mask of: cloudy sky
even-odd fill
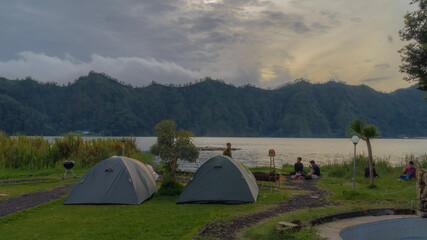
[[[411,85],[402,80],[403,75],[399,73],[400,57],[398,51],[403,45],[397,33],[403,26],[403,15],[416,7],[409,5],[410,0],[260,0],[48,0],[30,1],[26,0],[1,0],[0,8],[0,76],[13,79],[30,76],[39,81],[64,83],[71,82],[92,70],[105,73],[121,81],[137,86],[145,86],[152,82],[182,84],[207,76],[237,85],[250,84],[265,88],[274,88],[301,77],[314,82],[324,82],[333,79],[353,84],[366,84],[377,90],[388,92]]]

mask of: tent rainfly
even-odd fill
[[[238,161],[229,157],[219,155],[210,159],[201,166],[198,169],[191,180],[184,189],[177,201],[178,204],[187,203],[222,203],[231,204],[252,203],[256,202],[259,191],[256,181],[251,172],[247,169]]]
[[[79,180],[72,189],[63,204],[132,204],[137,205],[149,198],[157,191],[157,187],[155,178],[151,170],[144,164],[134,159],[120,156],[114,156],[98,163],[82,177]]]

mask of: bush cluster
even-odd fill
[[[381,176],[388,175],[393,175],[398,176],[404,167],[408,165],[409,161],[413,161],[415,166],[418,167],[423,168],[427,167],[427,154],[419,157],[415,157],[412,155],[407,155],[403,161],[395,166],[394,166],[386,159],[374,159],[375,168],[376,172]],[[347,161],[341,162],[335,162],[321,167],[322,172],[327,172],[327,176],[348,179],[352,179],[353,175],[353,159],[348,159]],[[356,177],[364,177],[364,169],[369,166],[369,160],[367,156],[359,155],[356,158]]]
[[[157,193],[158,195],[167,196],[179,196],[183,190],[184,188],[184,187],[180,182],[176,181],[174,182],[162,182],[162,183]]]
[[[9,136],[0,131],[0,167],[5,168],[16,168],[43,169],[52,168],[62,164],[66,160],[72,160],[76,162],[76,165],[83,168],[90,167],[103,160],[114,155],[122,155],[123,147],[122,139],[114,138],[98,138],[84,141],[80,134],[69,133],[62,137],[57,137],[50,141],[42,137],[30,137],[21,135]],[[143,161],[144,156],[136,145],[136,138],[125,138],[125,152],[126,156],[138,159]]]

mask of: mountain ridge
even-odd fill
[[[165,119],[173,119],[179,128],[191,130],[197,136],[262,137],[344,137],[346,133],[345,128],[354,118],[365,119],[368,123],[376,125],[382,132],[382,137],[414,137],[427,136],[427,101],[423,99],[425,93],[414,88],[400,89],[390,93],[379,92],[365,85],[353,86],[339,82],[331,81],[322,84],[299,81],[271,90],[263,89],[248,85],[238,87],[208,78],[198,82],[181,86],[163,85],[155,83],[145,87],[133,87],[103,74],[92,72],[63,87],[53,83],[39,83],[31,79],[19,80],[10,80],[0,77],[0,129],[9,134],[20,133],[31,135],[60,135],[67,132],[80,130],[110,136],[134,135],[139,136],[153,136],[155,124]]]

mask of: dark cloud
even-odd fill
[[[318,30],[326,30],[330,28],[330,27],[319,22],[313,22],[315,23],[311,24],[311,28]]]
[[[374,66],[375,68],[382,69],[386,69],[391,67],[389,64],[385,63],[381,64],[378,64]]]
[[[351,21],[357,23],[363,22],[362,21],[362,19],[357,17],[352,17],[354,18],[350,18]]]
[[[340,14],[337,12],[324,11],[320,11],[320,14],[324,16],[328,19],[329,23],[335,25],[339,25],[340,23],[340,21],[338,19]]]
[[[315,0],[291,0],[290,3],[294,6],[299,8],[303,8],[308,4],[314,1]]]
[[[310,28],[306,26],[304,22],[294,22],[291,27],[295,32],[300,33],[306,33],[310,31],[311,30]]]
[[[222,24],[225,22],[222,19],[214,18],[207,16],[201,16],[203,17],[196,18],[192,24],[193,24],[191,28],[190,29],[190,33],[194,33],[192,34],[210,31],[214,30]]]
[[[263,16],[263,18],[265,18],[271,21],[272,22],[283,22],[281,23],[288,21],[289,18],[290,17],[283,12],[279,11],[273,11],[267,10],[262,12]]]
[[[370,78],[361,80],[361,82],[370,83],[375,82],[379,82],[384,80],[388,80],[390,78],[388,77],[377,77],[375,78]]]

